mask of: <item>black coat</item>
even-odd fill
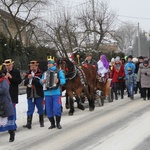
[[[13,68],[9,73],[11,74],[12,78],[10,79],[9,77],[8,79],[10,82],[10,89],[9,90],[11,98],[13,103],[18,103],[18,94],[19,86],[18,86],[22,81],[20,74],[20,71],[16,69]],[[4,71],[5,74],[8,72]]]
[[[44,96],[43,87],[40,83],[40,79],[42,75],[42,72],[40,70],[39,68],[35,74],[35,77],[33,77],[32,81],[31,85],[32,83],[32,87],[28,87],[29,82],[28,75],[31,74],[31,70],[26,74],[24,82],[24,85],[27,86],[27,90],[26,88],[27,94],[27,98],[33,98],[42,97],[43,99]]]
[[[83,63],[84,64],[85,63],[90,64],[96,67],[96,72],[98,70],[98,66],[96,61],[93,59],[92,58],[90,62],[89,63],[86,59]]]

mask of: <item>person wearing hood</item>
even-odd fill
[[[97,70],[98,74],[99,75],[102,77],[105,77],[106,74],[109,70],[109,64],[105,55],[103,53],[100,57],[100,59],[97,63],[98,67],[98,72]]]
[[[138,58],[138,62],[134,65],[136,66],[135,70],[135,74],[138,74],[139,67],[142,62],[143,64],[144,57],[143,56],[139,56]],[[140,96],[142,99],[143,95],[141,94],[143,94],[140,81],[138,82],[137,83],[137,88],[135,89],[136,91],[135,92],[139,91],[137,90],[139,89]]]
[[[124,65],[125,75],[126,77],[128,74],[128,68],[131,68],[131,73],[133,74],[135,71],[135,65],[132,61],[133,58],[132,55],[129,55],[127,58],[127,62],[125,66]],[[130,97],[130,93],[128,91],[127,79],[125,82],[127,90],[128,96],[129,97]]]
[[[125,70],[125,74],[128,75],[128,68],[131,68],[132,69],[132,73],[136,72],[135,71],[135,65],[132,61],[133,58],[132,55],[129,55],[127,58],[127,62],[124,68]]]
[[[51,57],[51,55],[48,59],[48,70],[43,74],[41,80],[40,78],[40,83],[45,87],[44,90],[45,101],[46,113],[49,120],[51,124],[51,126],[47,129],[52,129],[57,127],[58,129],[62,129],[62,126],[60,124],[61,119],[62,111],[61,94],[62,96],[61,85],[62,85],[66,83],[66,80],[64,74],[62,70],[57,68],[55,64],[54,57]],[[52,74],[54,74],[53,73],[57,75],[53,82],[57,85],[54,87],[47,84],[47,75]],[[55,123],[56,121],[56,125]]]
[[[115,95],[115,100],[118,100],[118,94],[117,92],[120,88],[121,92],[121,99],[125,98],[124,97],[124,75],[125,77],[124,67],[121,62],[120,59],[120,58],[118,55],[115,59],[115,64],[114,64],[112,69],[111,76],[113,82],[113,86]]]
[[[137,81],[138,83],[140,80],[141,84],[142,91],[143,95],[142,93],[143,99],[144,100],[146,100],[146,97],[149,101],[150,99],[150,64],[148,60],[144,60],[143,63],[140,64],[139,67]]]

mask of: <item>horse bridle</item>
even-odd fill
[[[73,65],[73,67],[74,68],[72,72],[69,72],[65,74],[66,80],[71,80],[76,77],[75,76],[77,75],[77,68],[76,65]],[[67,78],[66,76],[72,75],[72,76]],[[73,74],[73,75],[72,74]]]

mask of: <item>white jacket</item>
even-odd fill
[[[98,71],[97,71],[99,75],[102,75],[100,76],[104,77],[105,73],[109,72],[107,71],[109,70],[105,68],[101,60],[100,59],[97,63],[98,67]]]

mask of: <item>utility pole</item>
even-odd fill
[[[141,44],[140,35],[139,26],[139,22],[138,25],[138,56],[141,56]]]
[[[95,4],[94,0],[92,0],[92,5],[93,19],[93,27],[94,33],[93,31],[94,35],[94,46],[96,43],[96,31],[95,33],[96,28],[95,17]]]

